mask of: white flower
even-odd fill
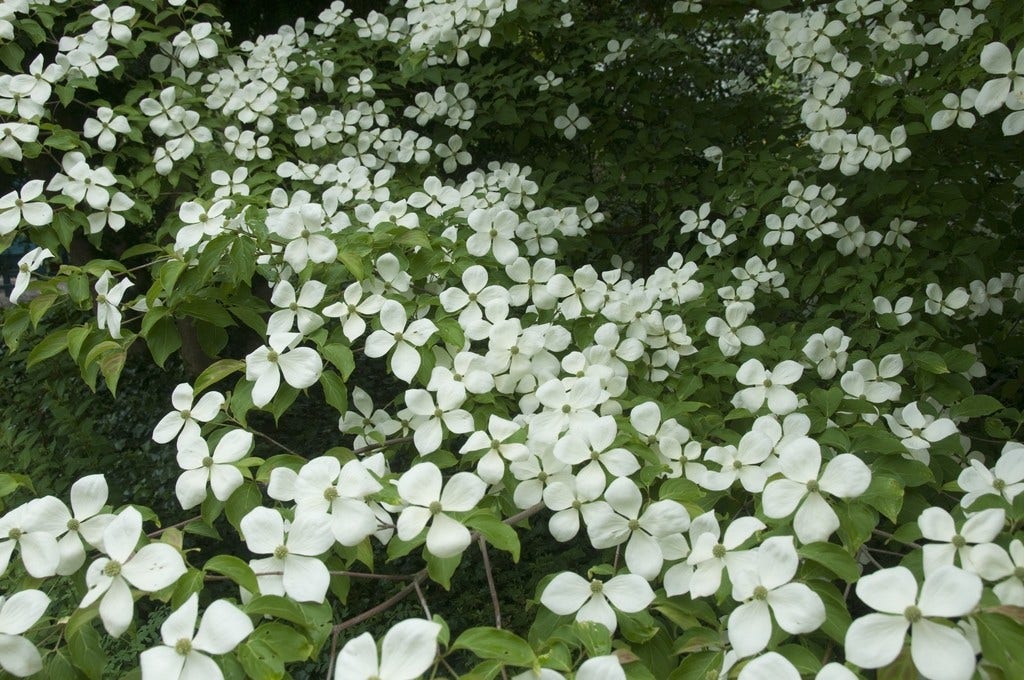
[[[743,346],[756,346],[762,344],[765,338],[763,332],[755,326],[743,326],[752,308],[748,309],[747,303],[738,301],[727,304],[725,311],[725,318],[715,317],[709,318],[705,325],[705,329],[708,334],[717,338],[719,347],[724,356],[735,356]]]
[[[738,392],[732,399],[733,407],[744,408],[753,413],[759,411],[766,401],[771,412],[778,415],[785,415],[795,410],[797,406],[797,395],[788,387],[799,380],[804,368],[795,361],[788,360],[780,362],[772,371],[768,371],[758,359],[750,359],[740,366],[736,374],[736,380],[742,384],[751,386]]]
[[[812,335],[803,348],[803,352],[808,359],[816,364],[816,368],[820,377],[826,380],[834,377],[837,372],[845,369],[848,354],[846,351],[849,345],[851,338],[845,335],[840,328],[833,326],[823,332]]]
[[[319,512],[298,512],[288,528],[278,511],[264,507],[257,507],[243,517],[239,527],[249,550],[258,554],[270,554],[270,557],[251,560],[250,565],[256,574],[261,594],[285,595],[300,602],[323,602],[329,585],[330,575],[326,566],[316,557],[327,551],[335,543],[327,515]]]
[[[744,602],[731,613],[728,622],[728,638],[739,657],[749,656],[765,649],[772,634],[771,613],[782,630],[794,634],[811,632],[824,623],[826,616],[824,605],[819,596],[803,583],[792,583],[799,561],[791,536],[778,536],[767,539],[757,550],[736,557],[734,564],[730,566],[729,574],[733,584],[732,596],[734,600]]]
[[[100,600],[99,613],[106,630],[115,638],[128,629],[133,617],[134,605],[130,585],[148,593],[160,590],[174,583],[186,570],[182,557],[171,545],[164,543],[149,543],[136,552],[135,547],[142,533],[142,516],[134,507],[127,507],[103,531],[102,549],[108,557],[99,557],[88,567],[85,579],[88,590],[78,607],[85,608]]]
[[[96,282],[95,286],[97,309],[97,325],[100,330],[108,328],[112,338],[117,339],[121,338],[121,313],[119,308],[123,296],[127,289],[134,285],[128,278],[117,283],[112,287],[113,276],[110,271],[105,271]]]
[[[987,44],[982,51],[980,62],[983,69],[990,74],[1005,76],[987,81],[978,93],[975,103],[975,107],[981,115],[986,115],[998,109],[1015,97],[1024,96],[1024,49],[1018,52],[1015,63],[1008,47],[999,41]]]
[[[873,300],[874,311],[878,314],[894,314],[897,325],[901,326],[905,325],[911,321],[912,317],[910,310],[913,304],[913,298],[908,296],[900,297],[894,304],[886,298],[882,296],[876,296]]]
[[[22,563],[29,575],[36,578],[44,578],[52,576],[56,573],[60,563],[60,550],[56,537],[66,530],[67,509],[60,500],[52,496],[35,499],[13,509],[0,519],[0,576],[6,571],[15,546],[19,547]]]
[[[211,457],[207,442],[201,436],[191,435],[179,437],[177,449],[177,463],[184,471],[178,478],[175,488],[176,495],[183,509],[190,509],[202,503],[207,497],[207,482],[212,489],[215,497],[225,503],[234,491],[243,484],[242,473],[233,463],[243,458],[252,449],[253,433],[238,429],[230,431],[219,440]]]
[[[952,566],[941,567],[925,579],[919,595],[917,581],[908,569],[900,566],[881,570],[859,579],[856,585],[856,593],[863,602],[880,613],[872,613],[855,620],[847,631],[845,641],[846,659],[862,668],[879,668],[892,662],[902,650],[907,629],[911,629],[911,657],[918,671],[931,680],[969,680],[975,673],[975,653],[960,629],[933,622],[930,617],[953,617],[965,615],[976,606],[981,597],[982,583],[978,576]]]
[[[764,514],[771,518],[785,518],[797,510],[792,524],[797,537],[803,543],[827,540],[840,524],[837,514],[825,500],[821,491],[840,498],[854,498],[864,493],[871,482],[870,469],[854,454],[839,454],[829,462],[821,473],[821,452],[817,442],[807,437],[799,437],[779,444],[779,468],[785,478],[772,481],[765,486],[762,500]]]
[[[918,522],[923,538],[938,542],[925,544],[922,549],[924,571],[926,578],[943,566],[953,565],[955,559],[959,556],[960,566],[970,571],[975,571],[971,556],[976,544],[992,543],[1004,528],[1005,520],[1005,511],[1000,508],[983,510],[968,517],[958,532],[953,517],[945,510],[938,507],[929,507],[920,514]]]
[[[565,115],[561,115],[555,118],[554,124],[556,128],[564,133],[567,139],[572,139],[576,136],[577,132],[588,129],[591,125],[591,121],[585,116],[581,115],[578,107],[575,103],[571,103],[568,107]]]
[[[302,285],[297,296],[293,286],[288,280],[281,280],[275,287],[271,297],[271,302],[280,309],[272,314],[267,325],[267,334],[271,335],[281,332],[290,332],[297,325],[299,333],[306,336],[321,327],[323,323],[322,317],[311,310],[320,304],[328,287],[320,281],[310,280]]]
[[[570,465],[587,464],[576,476],[586,485],[605,484],[605,469],[616,478],[624,478],[638,471],[640,466],[635,457],[630,451],[622,447],[610,448],[618,432],[615,420],[612,416],[601,416],[588,423],[587,427],[575,428],[559,439],[555,444],[553,451],[556,458]]]
[[[900,410],[894,411],[894,415],[887,414],[883,415],[894,435],[901,438],[901,442],[915,457],[920,458],[920,451],[926,455],[930,445],[957,433],[956,426],[950,418],[937,418],[922,414],[917,402],[912,402]]]
[[[31,278],[31,273],[39,268],[45,260],[53,257],[52,252],[48,249],[37,247],[28,252],[19,260],[18,267],[18,271],[13,288],[9,296],[9,300],[12,304],[16,304],[29,285]]]
[[[157,424],[151,436],[156,443],[168,443],[178,436],[198,437],[201,433],[200,422],[207,422],[216,417],[224,403],[225,399],[221,393],[215,391],[207,393],[195,404],[193,387],[187,383],[182,383],[176,386],[172,394],[172,405],[176,410],[167,413]]]
[[[261,347],[246,356],[246,379],[255,382],[252,391],[253,404],[261,408],[271,401],[278,391],[282,374],[286,383],[297,389],[304,389],[316,383],[323,371],[323,363],[319,354],[313,348],[303,347],[288,349],[301,339],[301,335],[296,333],[278,333],[270,336],[268,340],[269,346]]]
[[[466,398],[465,390],[459,385],[438,392],[436,404],[430,392],[422,389],[408,390],[405,394],[405,400],[410,412],[416,415],[410,422],[410,426],[413,431],[414,444],[422,456],[437,450],[441,445],[445,429],[452,433],[463,434],[472,431],[474,425],[472,415],[467,411],[460,408]]]
[[[604,493],[605,501],[597,501],[583,506],[582,511],[592,545],[599,549],[620,545],[626,541],[625,561],[629,571],[651,581],[660,573],[664,558],[659,540],[686,530],[691,522],[684,505],[672,500],[662,500],[650,504],[641,512],[643,498],[637,485],[629,477],[619,477],[612,481]]]
[[[94,547],[101,547],[104,529],[116,517],[110,513],[99,514],[108,499],[108,488],[103,474],[97,474],[80,478],[72,485],[70,493],[71,509],[70,513],[63,509],[61,517],[68,532],[57,542],[60,552],[60,562],[57,569],[59,575],[72,575],[84,564],[86,555],[82,540]],[[54,507],[55,512],[62,510]]]
[[[186,32],[181,32],[174,37],[172,44],[178,51],[178,58],[182,65],[188,68],[196,66],[201,59],[211,59],[218,54],[218,47],[215,41],[209,37],[212,32],[212,25],[206,21],[194,25]]]
[[[165,620],[160,629],[163,645],[143,651],[140,656],[141,671],[143,680],[223,680],[223,673],[213,660],[201,652],[216,655],[225,654],[231,651],[254,630],[250,618],[234,605],[224,600],[218,600],[208,605],[199,625],[199,630],[195,632],[198,613],[198,594],[194,593],[184,603]]]
[[[409,504],[401,513],[396,524],[398,536],[401,540],[409,541],[417,537],[429,522],[430,526],[426,538],[427,551],[440,558],[452,557],[463,552],[471,541],[470,531],[447,512],[466,512],[473,509],[485,495],[486,483],[472,473],[462,472],[454,474],[444,486],[440,469],[432,463],[423,463],[413,466],[397,480],[397,489],[402,499]]]
[[[774,442],[762,432],[750,431],[743,436],[737,446],[730,445],[709,447],[703,459],[720,465],[720,470],[706,472],[696,481],[704,488],[715,491],[721,491],[730,488],[738,478],[744,489],[753,494],[761,492],[768,477],[775,466],[771,463],[765,464],[773,452]]]
[[[618,626],[612,605],[621,612],[631,613],[643,611],[654,599],[654,592],[643,577],[633,574],[624,574],[614,577],[606,582],[596,579],[588,581],[574,572],[561,572],[548,583],[541,595],[541,603],[557,615],[575,614],[576,621],[593,621],[603,625],[613,633]]]
[[[458,453],[464,453],[476,451],[486,451],[477,463],[477,473],[487,484],[495,484],[501,481],[505,470],[504,461],[516,462],[528,459],[530,455],[529,450],[524,444],[508,442],[509,438],[521,429],[520,425],[491,413],[488,422],[487,431],[477,431],[470,434]],[[603,483],[596,495],[587,500],[592,500],[598,496],[603,489]]]
[[[962,470],[957,481],[961,489],[966,492],[961,501],[961,506],[967,508],[980,496],[988,494],[1002,495],[1007,502],[1012,503],[1018,494],[1024,491],[1024,446],[1015,442],[1007,442],[993,468],[989,470],[980,462],[974,459],[970,460],[970,466]]]
[[[97,146],[104,151],[114,150],[117,140],[115,133],[128,134],[131,129],[127,119],[124,115],[114,116],[114,111],[107,107],[98,107],[97,112],[97,118],[87,118],[83,127],[83,137],[88,138],[97,137]]]
[[[412,381],[421,363],[420,355],[416,348],[422,346],[437,330],[436,325],[428,319],[418,319],[407,325],[408,318],[405,309],[398,301],[386,300],[380,308],[380,316],[381,330],[376,330],[368,336],[364,348],[365,355],[372,358],[382,357],[394,348],[390,363],[393,374],[407,383]]]
[[[841,387],[847,394],[855,398],[862,397],[873,404],[898,399],[902,390],[899,384],[887,379],[897,377],[903,371],[903,359],[898,353],[884,356],[877,366],[869,359],[861,359],[854,363],[851,371],[845,372],[840,381]]]
[[[1008,552],[998,545],[991,543],[974,546],[971,556],[975,571],[986,581],[1001,581],[992,588],[1002,604],[1024,607],[1024,543],[1019,539],[1014,539],[1010,543]]]
[[[7,597],[0,596],[0,668],[17,677],[27,677],[39,672],[42,668],[41,656],[33,644],[22,635],[41,618],[50,602],[49,596],[38,590],[24,590]]]
[[[351,342],[362,336],[366,329],[366,324],[362,316],[378,314],[386,299],[377,293],[369,293],[364,299],[364,290],[362,284],[357,281],[347,285],[343,294],[343,300],[331,304],[324,308],[323,313],[327,317],[338,318],[342,323],[342,330],[346,338]]]
[[[379,656],[372,636],[368,632],[350,640],[344,645],[338,656],[334,680],[417,680],[432,666],[437,652],[437,637],[441,629],[441,624],[421,619],[407,619],[391,627],[384,636]]]
[[[689,530],[692,549],[685,562],[673,566],[665,573],[664,582],[667,595],[672,596],[689,592],[691,598],[702,597],[714,594],[720,587],[723,566],[728,569],[742,552],[736,550],[755,533],[766,528],[764,523],[754,517],[742,517],[734,519],[726,529],[723,537],[714,512],[710,511],[694,519]]]
[[[19,191],[13,191],[0,198],[0,236],[7,235],[19,227],[23,221],[27,224],[33,226],[41,226],[48,225],[52,221],[53,211],[42,194],[45,184],[42,180],[30,180],[23,185]]]

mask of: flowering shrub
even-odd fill
[[[1024,451],[1020,405],[1024,155],[1024,5],[1011,1],[867,0],[662,3],[412,0],[357,17],[338,0],[317,17],[238,44],[214,7],[185,0],[120,2],[2,0],[0,21],[0,167],[17,185],[0,197],[0,239],[26,235],[39,246],[23,258],[2,334],[8,348],[30,341],[29,367],[67,353],[99,398],[113,397],[126,364],[181,355],[194,379],[174,389],[152,435],[182,471],[173,492],[184,514],[157,519],[146,503],[111,508],[102,469],[75,481],[66,500],[50,495],[7,504],[0,523],[0,667],[16,676],[105,678],[101,635],[131,634],[138,599],[166,602],[172,611],[128,678],[282,678],[306,661],[327,659],[328,677],[388,680],[433,677],[544,679],[871,678],[1016,678],[1024,645]],[[595,560],[537,575],[529,629],[504,629],[493,551],[519,558],[527,524],[542,523],[556,542],[584,544]],[[337,412],[339,434],[316,450],[296,452],[249,418],[260,410],[281,418],[303,393]],[[486,572],[476,626],[451,631],[444,600],[424,597],[427,579],[448,588],[459,568]],[[348,631],[415,595],[423,612],[377,635]],[[387,403],[357,380],[359,366],[392,375],[400,389]],[[32,493],[31,476],[0,475],[0,498]],[[346,609],[351,587],[381,594],[365,612]],[[228,535],[238,553],[192,545]],[[78,607],[55,604],[54,587],[73,590]]]

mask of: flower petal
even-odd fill
[[[433,663],[437,652],[437,637],[441,629],[440,624],[420,619],[408,619],[400,622],[391,628],[385,635],[382,643],[380,673],[380,677],[397,680],[414,680],[421,677]]]

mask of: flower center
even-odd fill
[[[66,526],[68,530],[73,532],[78,530],[80,526],[80,522],[76,519],[72,518],[67,521]]]
[[[191,415],[191,413],[189,409],[185,409],[181,411],[180,410],[180,415],[182,419],[182,420],[186,420],[190,419]]]
[[[1024,581],[1024,566],[1019,566],[1014,569],[1013,576],[1020,580]]]
[[[9,530],[8,536],[10,539],[17,540],[23,535],[23,531],[20,528],[14,527]]]
[[[809,480],[806,484],[807,490],[811,493],[817,493],[819,490],[819,484],[817,480]]]
[[[334,486],[330,486],[325,489],[323,493],[323,497],[328,501],[332,501],[339,497],[339,492]]]
[[[720,559],[724,558],[726,554],[726,548],[723,544],[719,543],[713,547],[712,552],[713,557]]]
[[[547,473],[543,471],[542,471],[538,473],[537,477],[538,481],[542,482],[542,483],[546,481],[548,477]]]
[[[904,612],[904,617],[912,624],[917,622],[921,620],[922,616],[922,612],[917,606],[911,605],[906,608]]]
[[[758,600],[766,600],[768,595],[768,589],[762,585],[760,585],[754,588],[753,595],[753,599]]]
[[[572,410],[570,405],[566,404],[561,407],[561,411],[565,414],[569,414]]]
[[[280,545],[274,549],[273,554],[274,558],[281,560],[285,559],[289,553],[288,548],[284,545]]]
[[[272,350],[267,353],[267,361],[270,363],[277,363],[280,355],[276,351]]]
[[[443,508],[439,501],[432,501],[429,506],[429,510],[433,516],[441,513]]]
[[[1002,492],[1006,486],[1006,483],[1003,479],[995,478],[992,483],[993,487],[996,491]]]
[[[958,549],[963,548],[967,543],[965,538],[961,534],[957,534],[952,537],[951,541],[952,545]]]
[[[101,294],[97,296],[97,303],[102,304],[106,303],[107,299],[105,295]]]
[[[590,584],[590,589],[592,593],[597,594],[602,592],[603,588],[603,582],[597,579],[593,579]]]
[[[111,578],[119,577],[122,567],[121,563],[111,559],[104,567],[102,571],[103,574]]]
[[[207,468],[211,468],[213,466],[214,462],[213,458],[209,456],[205,456],[202,461],[202,466]]]
[[[401,332],[396,332],[393,336],[397,344],[397,342],[401,342],[403,339],[403,333]]]
[[[192,650],[192,645],[191,640],[185,638],[181,638],[176,642],[175,647],[175,651],[180,655],[185,656],[189,655]]]
[[[636,519],[632,519],[628,521],[628,526],[631,531],[637,531],[640,527],[640,522]]]

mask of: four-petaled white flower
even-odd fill
[[[396,523],[398,536],[401,540],[409,541],[417,537],[429,522],[430,526],[426,536],[426,548],[432,554],[440,558],[452,557],[461,553],[469,546],[471,539],[469,529],[446,513],[453,512],[466,512],[473,509],[485,495],[486,483],[474,474],[462,471],[452,476],[444,486],[440,469],[432,463],[421,463],[412,467],[397,480],[397,489],[402,499],[409,505],[403,509]]]
[[[784,518],[796,511],[793,527],[797,537],[802,543],[826,541],[840,525],[837,515],[822,495],[822,491],[841,498],[851,498],[864,494],[871,481],[870,469],[854,454],[839,454],[829,462],[821,472],[821,452],[818,443],[809,437],[799,437],[779,444],[779,468],[785,478],[769,482],[765,487],[762,499],[764,514],[771,518]]]
[[[330,577],[328,569],[318,557],[329,549],[335,540],[330,528],[328,515],[316,512],[298,512],[290,526],[286,528],[284,519],[278,511],[265,507],[256,507],[243,517],[239,527],[249,550],[258,554],[270,554],[270,557],[251,560],[249,564],[256,574],[261,594],[285,595],[300,602],[323,602],[329,585]]]
[[[972,559],[973,552],[977,545],[990,543],[999,535],[1005,524],[1005,510],[998,508],[984,510],[970,515],[958,531],[953,518],[948,511],[938,507],[929,507],[920,514],[918,524],[924,538],[935,543],[927,543],[922,547],[924,573],[926,578],[942,566],[954,565],[955,558],[959,558],[961,568],[976,572]]]
[[[180,432],[182,437],[198,437],[202,433],[199,423],[211,421],[220,410],[226,400],[220,392],[207,392],[196,404],[192,386],[187,383],[182,383],[176,386],[172,394],[172,405],[176,410],[167,413],[157,424],[151,436],[156,443],[167,443],[178,437]]]
[[[961,507],[968,508],[980,496],[989,494],[1002,495],[1007,502],[1012,503],[1018,494],[1024,491],[1024,445],[1014,442],[1007,442],[994,466],[991,470],[979,461],[972,459],[969,467],[962,470],[956,482],[965,493],[961,501]]]
[[[919,594],[917,580],[907,568],[899,566],[875,572],[859,579],[856,585],[857,596],[878,613],[869,614],[854,621],[845,634],[846,660],[866,669],[880,668],[892,662],[902,651],[907,630],[911,629],[911,657],[918,671],[931,680],[968,680],[973,677],[976,663],[974,650],[960,629],[931,621],[932,617],[948,618],[962,616],[974,609],[981,597],[982,583],[978,576],[952,566],[941,567],[925,579]]]
[[[172,584],[187,572],[180,552],[167,543],[151,543],[134,551],[142,533],[142,516],[134,507],[126,507],[108,524],[103,533],[102,550],[108,556],[97,558],[88,568],[85,579],[88,589],[78,607],[85,608],[99,601],[99,614],[108,633],[117,638],[130,626],[134,612],[134,604],[130,586],[146,592],[155,592]]]
[[[988,73],[1002,77],[989,80],[983,85],[976,98],[975,108],[984,116],[1011,102],[1011,98],[1024,96],[1024,48],[1019,51],[1015,61],[1008,47],[999,41],[987,44],[982,51],[980,63],[983,69]]]
[[[0,198],[0,236],[6,235],[14,231],[24,222],[31,226],[43,226],[51,223],[53,215],[53,210],[43,197],[40,201],[44,187],[44,182],[40,180],[30,180],[23,185],[19,191],[12,191]]]
[[[736,379],[739,383],[750,386],[740,391],[732,398],[733,406],[756,413],[766,402],[771,412],[778,415],[785,415],[795,410],[798,404],[797,395],[788,387],[800,379],[804,368],[799,363],[789,360],[782,361],[770,372],[758,359],[750,359],[740,366],[736,374]]]
[[[441,629],[441,624],[421,619],[407,619],[391,627],[384,636],[379,656],[372,636],[368,632],[350,640],[344,645],[338,656],[334,680],[415,680],[423,675],[433,663],[437,653],[437,637]]]
[[[304,389],[316,383],[323,371],[323,362],[316,350],[306,347],[293,347],[302,338],[300,333],[275,333],[268,338],[268,346],[260,347],[246,357],[246,379],[255,383],[252,389],[252,401],[255,406],[262,407],[269,403],[277,393],[282,375],[286,383],[297,389]]]
[[[711,595],[718,591],[722,581],[722,568],[728,569],[742,552],[736,550],[756,532],[767,528],[764,523],[754,517],[742,517],[734,519],[725,530],[724,538],[713,510],[693,519],[689,530],[692,548],[684,563],[676,564],[667,571],[664,578],[666,593],[671,596],[689,592],[691,598]]]
[[[557,130],[563,131],[566,138],[571,140],[576,136],[577,132],[588,129],[591,125],[591,121],[585,116],[581,115],[579,108],[575,103],[571,103],[568,107],[565,115],[560,115],[555,119],[554,124]]]
[[[122,315],[119,307],[124,294],[128,288],[134,285],[129,279],[125,279],[111,286],[114,279],[111,271],[105,271],[96,282],[95,286],[97,310],[97,325],[100,330],[108,329],[112,338],[117,339],[121,338],[121,323]]]
[[[38,590],[23,590],[8,597],[0,596],[0,668],[16,677],[27,677],[39,672],[42,668],[42,659],[36,647],[22,635],[40,619],[50,603],[49,596]]]
[[[407,325],[408,318],[405,309],[399,302],[389,299],[384,302],[380,309],[381,330],[373,331],[366,340],[364,350],[365,355],[372,358],[382,357],[394,348],[390,365],[395,376],[406,382],[411,382],[421,364],[421,358],[416,348],[422,346],[438,329],[430,319],[417,319]]]
[[[251,450],[254,435],[247,431],[234,429],[221,436],[211,456],[208,443],[200,436],[192,435],[179,437],[177,448],[177,463],[184,471],[178,478],[175,488],[176,495],[183,509],[190,509],[202,503],[207,498],[207,482],[218,500],[225,502],[243,483],[242,472],[233,464],[242,458]]]
[[[728,620],[728,638],[739,657],[755,655],[767,646],[772,632],[771,613],[782,630],[794,634],[807,633],[816,629],[825,621],[826,613],[822,599],[804,583],[791,583],[796,572],[799,560],[791,535],[768,538],[756,550],[736,556],[734,564],[730,565],[729,575],[733,585],[732,598],[743,603],[733,611]]]
[[[27,289],[31,279],[31,273],[40,267],[45,260],[53,257],[52,253],[49,249],[38,247],[26,253],[19,261],[18,266],[18,273],[8,300],[13,304],[16,304]]]
[[[59,539],[60,560],[56,574],[67,576],[75,573],[84,563],[86,556],[83,540],[91,546],[101,547],[104,530],[114,518],[112,513],[99,514],[108,499],[108,486],[102,473],[81,478],[72,485],[70,493],[71,512],[54,506],[54,511],[59,513],[67,532]]]
[[[575,614],[576,621],[592,621],[605,626],[611,633],[617,629],[617,623],[614,608],[625,613],[635,613],[644,610],[654,599],[654,592],[643,577],[633,574],[621,574],[605,582],[598,579],[587,580],[573,572],[561,572],[548,583],[541,595],[541,603],[557,615]]]
[[[223,680],[223,674],[219,666],[207,654],[220,655],[230,652],[253,631],[253,624],[247,615],[226,600],[217,600],[207,607],[195,633],[198,614],[198,594],[193,594],[165,620],[160,629],[163,645],[146,650],[140,656],[142,680]]]

